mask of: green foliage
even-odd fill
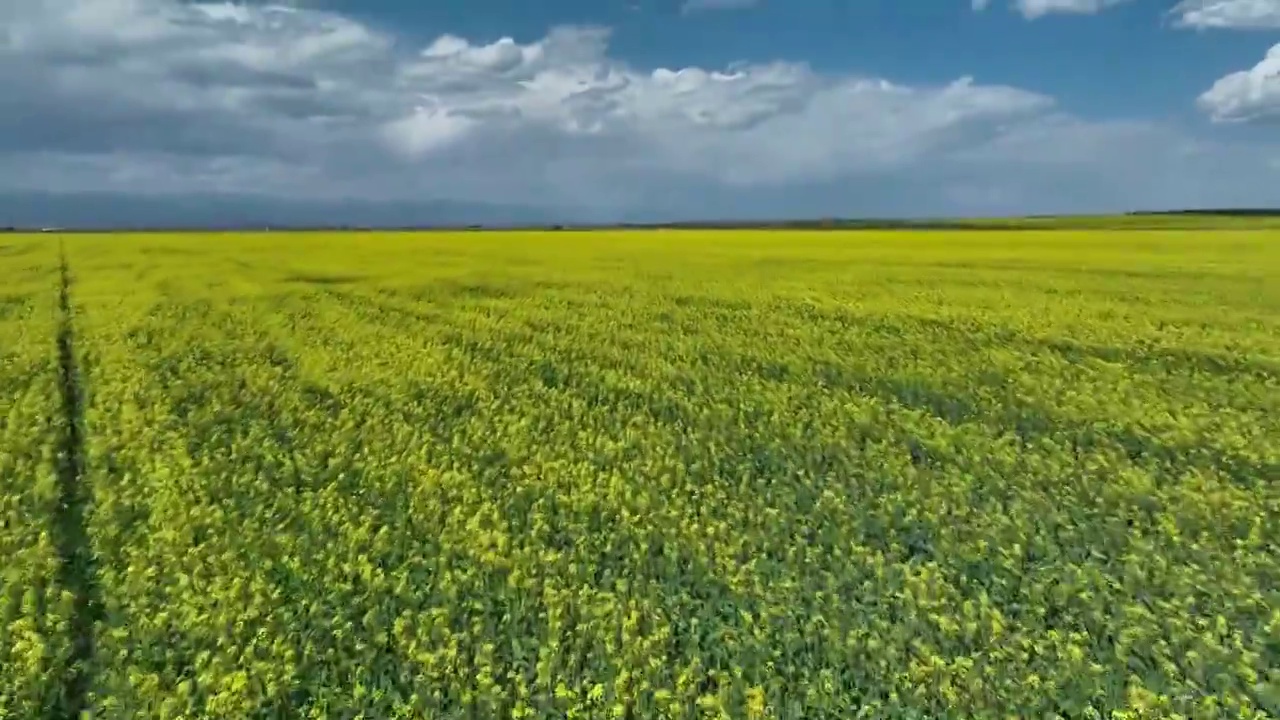
[[[147,236],[67,239],[76,285],[92,506],[88,522],[105,610],[97,628],[91,703],[96,717],[663,718],[1277,717],[1280,655],[1280,246],[1266,233],[1028,233],[713,233]]]
[[[0,257],[0,435],[0,718],[36,717],[63,709],[62,687],[71,656],[68,628],[73,600],[61,585],[57,522],[59,501],[58,466],[63,428],[55,338],[57,333],[57,247],[28,239],[6,238]]]

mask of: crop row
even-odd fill
[[[925,245],[933,259],[803,241],[782,249],[707,237],[703,248],[565,240],[557,251],[477,239],[469,246],[373,236],[304,246],[286,236],[266,241],[146,238],[113,244],[74,243],[79,360],[85,385],[86,475],[95,502],[87,520],[104,612],[96,627],[91,704],[98,717],[806,717],[1274,717],[1280,664],[1280,500],[1274,483],[1280,402],[1264,310],[1230,288],[1251,278],[1209,279],[1152,256],[1147,278],[1071,273],[1070,252],[1030,239],[1018,274],[983,254]]]
[[[58,267],[56,248],[46,243],[11,241],[0,247],[0,274],[6,283],[0,293],[0,564],[0,717],[38,717],[45,711],[69,708],[63,689],[73,661],[71,625],[76,600],[65,584],[62,554],[60,469],[66,459],[63,454],[65,428],[56,340],[60,320],[57,309]]]

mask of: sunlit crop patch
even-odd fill
[[[909,233],[485,233],[68,237],[90,507],[85,520],[100,601],[87,701],[98,717],[891,718],[922,717],[1276,717],[1280,705],[1280,246],[1274,233],[1024,231]]]

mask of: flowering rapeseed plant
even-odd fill
[[[149,236],[67,240],[76,279],[77,351],[84,384],[89,525],[103,607],[96,629],[89,703],[97,717],[644,718],[1276,717],[1280,674],[1280,253],[1272,234],[1045,232],[1011,233],[641,233]],[[6,663],[3,687],[40,688]]]

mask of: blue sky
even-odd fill
[[[82,192],[112,192],[155,201],[232,194],[254,197],[254,203],[403,203],[448,201],[529,207],[553,215],[589,219],[771,215],[979,215],[1221,205],[1280,205],[1280,0],[917,0],[544,0],[538,4],[513,0],[292,0],[283,4],[168,0],[0,0],[0,123],[0,194],[50,193],[72,204]]]

